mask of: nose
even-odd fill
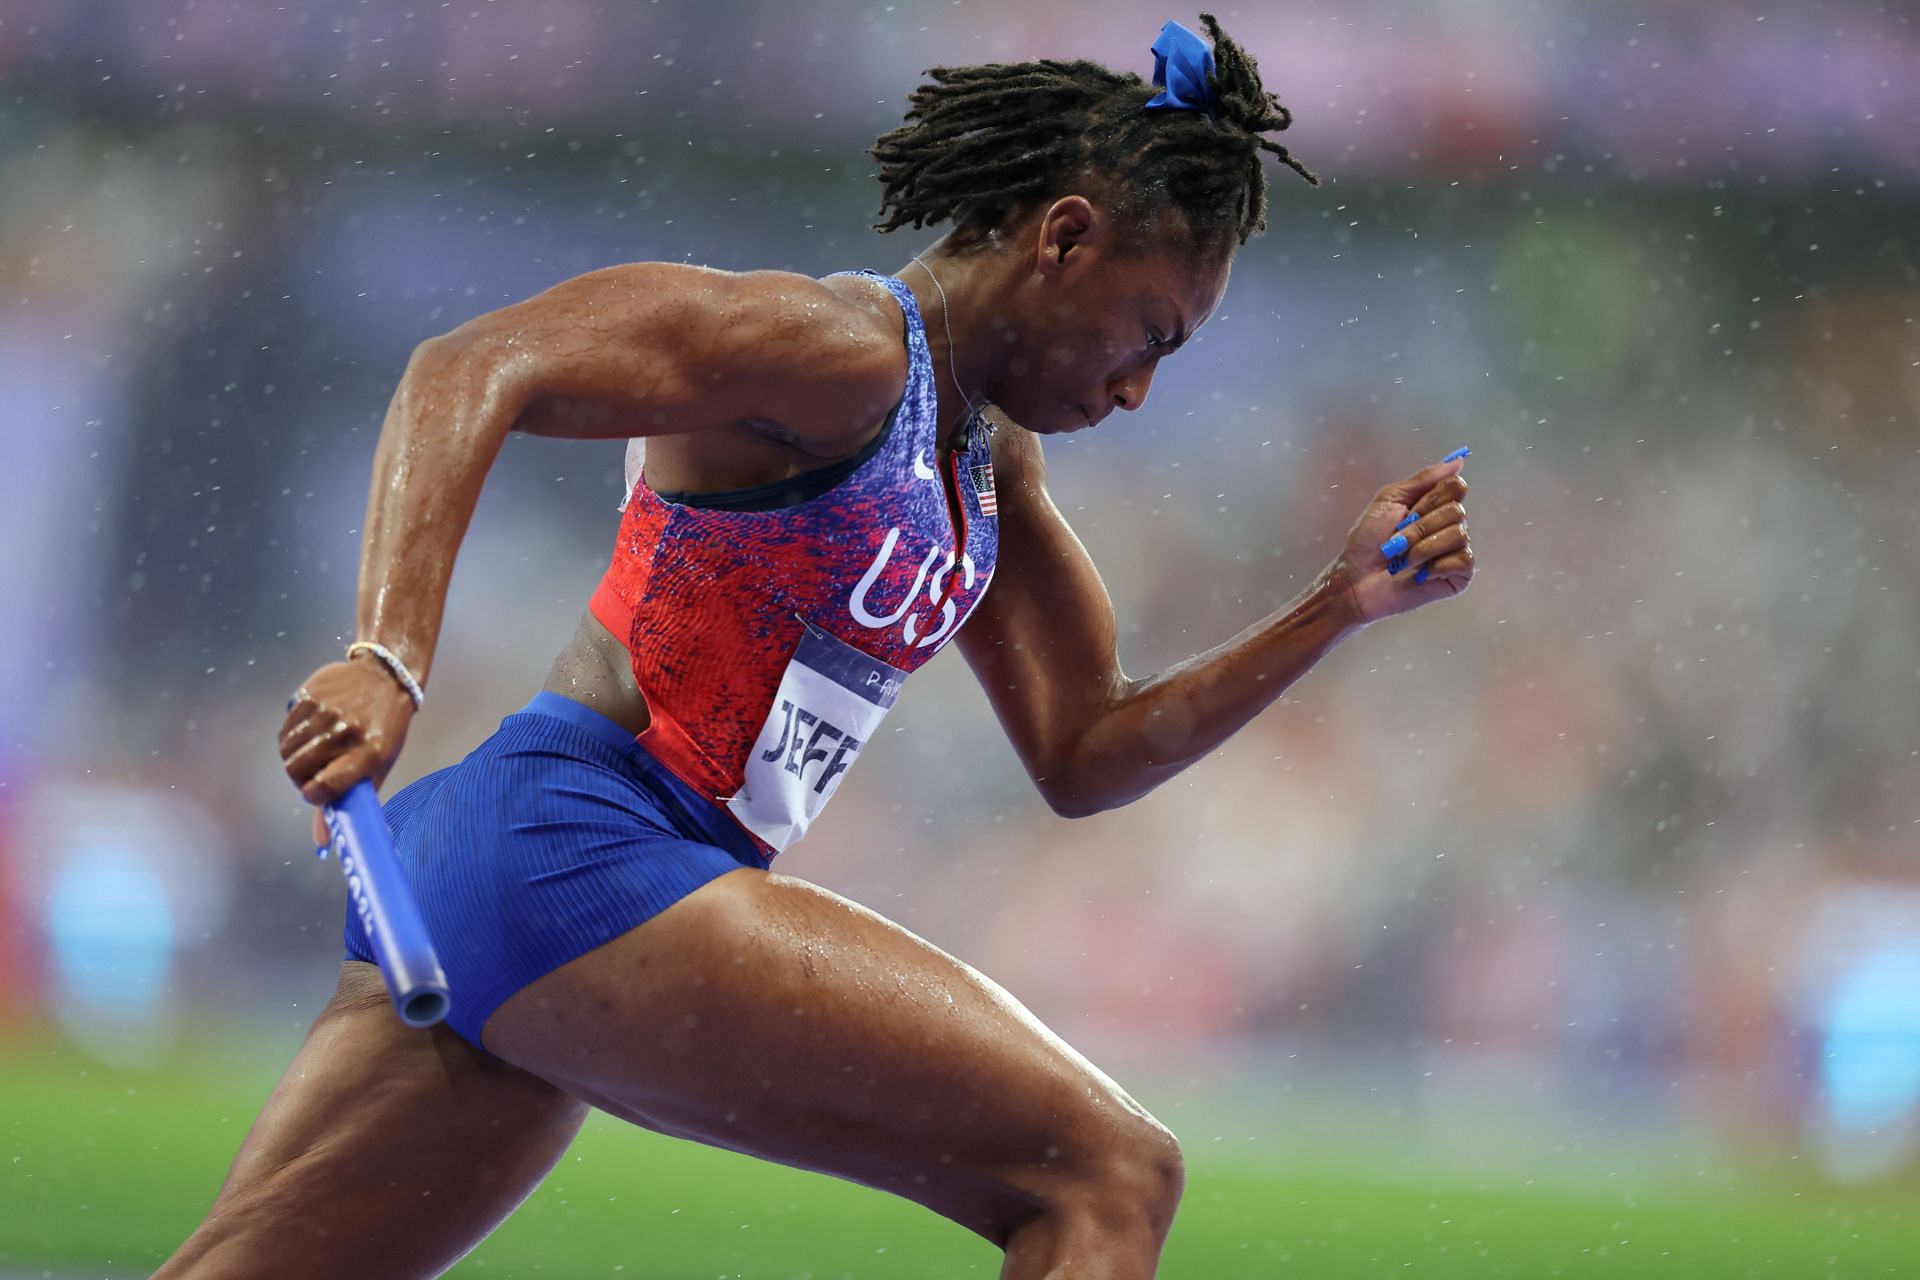
[[[1154,370],[1151,364],[1110,385],[1111,401],[1114,407],[1131,411],[1140,408],[1146,400],[1153,376]]]

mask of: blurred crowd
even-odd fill
[[[868,760],[783,869],[847,892],[981,967],[1089,1051],[1177,1054],[1289,1045],[1366,1058],[1432,1104],[1508,1091],[1811,1146],[1835,1173],[1864,1177],[1910,1160],[1920,1100],[1920,563],[1906,490],[1920,481],[1919,160],[1919,28],[1874,4],[1637,10],[1441,3],[1417,21],[1379,1],[1266,9],[1229,23],[1299,118],[1287,142],[1330,181],[1314,191],[1275,170],[1270,231],[1242,251],[1223,310],[1158,379],[1146,408],[1049,447],[1055,496],[1105,573],[1132,676],[1185,660],[1285,604],[1333,557],[1372,492],[1465,443],[1478,577],[1468,594],[1356,635],[1215,756],[1126,811],[1066,822],[1040,804],[956,652],[918,677]],[[1160,9],[1107,3],[1092,30],[1007,2],[863,6],[522,4],[369,14],[367,6],[0,4],[0,510],[10,645],[0,672],[0,1029],[57,1025],[104,1056],[140,1060],[206,1017],[303,1027],[339,960],[340,877],[312,860],[306,815],[273,750],[287,692],[351,638],[358,533],[383,405],[414,343],[585,269],[634,258],[809,271],[900,266],[931,238],[876,237],[866,147],[927,65],[1072,52],[1143,70]],[[621,495],[621,445],[514,439],[497,464],[460,560],[427,704],[387,790],[456,759],[535,692],[608,559]]]

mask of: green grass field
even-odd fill
[[[1370,1172],[1356,1160],[1320,1158],[1268,1167],[1222,1159],[1189,1140],[1189,1191],[1165,1258],[1164,1277],[1447,1277],[1854,1277],[1920,1274],[1920,1209],[1904,1187],[1850,1193],[1779,1176],[1715,1188],[1600,1185],[1543,1189],[1522,1177]],[[452,1274],[575,1277],[985,1277],[997,1274],[998,1252],[919,1208],[864,1189],[653,1136],[596,1115],[566,1158],[523,1209]],[[100,1067],[73,1051],[44,1043],[0,1047],[0,1273],[145,1275],[198,1220],[284,1056],[216,1051],[139,1073]]]

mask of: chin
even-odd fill
[[[1048,415],[1045,420],[1047,425],[1035,429],[1045,434],[1067,434],[1087,429],[1094,424],[1081,408],[1076,405],[1061,408]]]
[[[1074,402],[1024,403],[995,399],[992,403],[996,411],[1009,422],[1031,432],[1044,435],[1063,434],[1081,430],[1090,425],[1088,418],[1079,404]]]

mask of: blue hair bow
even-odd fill
[[[1201,110],[1211,117],[1213,104],[1208,82],[1215,66],[1212,50],[1199,36],[1176,21],[1168,20],[1151,46],[1155,59],[1153,82],[1163,90],[1145,104],[1145,109]]]

